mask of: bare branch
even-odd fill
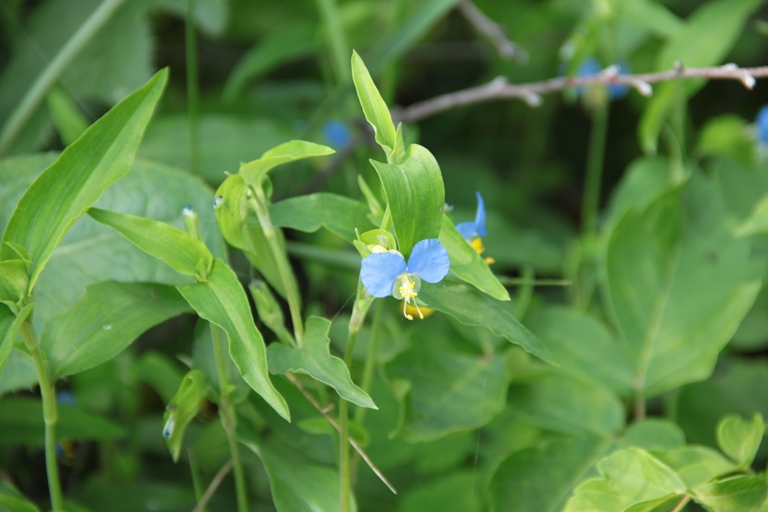
[[[332,407],[324,407],[309,393],[306,390],[297,378],[292,373],[285,373],[286,377],[298,388],[307,399],[326,419],[336,430],[340,431],[340,427],[336,421],[329,413]],[[396,495],[397,491],[391,483],[386,478],[380,470],[378,469],[356,441],[350,437],[349,440],[350,445],[354,448],[371,469],[388,488]]]
[[[205,507],[223,480],[227,474],[232,468],[233,464],[231,458],[216,474],[198,503],[192,512],[201,512]]]
[[[757,78],[768,77],[768,66],[749,68],[739,68],[734,63],[712,68],[696,68],[686,69],[678,62],[674,69],[668,71],[629,75],[620,75],[616,67],[612,66],[595,75],[570,77],[560,77],[542,81],[523,84],[510,84],[505,77],[498,77],[487,84],[443,95],[409,106],[393,113],[393,119],[397,122],[414,122],[456,107],[482,102],[505,99],[521,99],[531,106],[538,106],[542,100],[541,95],[557,92],[570,88],[599,84],[607,85],[620,84],[631,86],[646,97],[652,95],[652,88],[650,84],[674,80],[696,78],[738,80],[748,89],[753,89]]]
[[[528,54],[516,44],[507,38],[503,29],[501,26],[489,18],[470,0],[463,0],[458,3],[458,8],[464,16],[480,34],[488,38],[495,47],[502,58],[506,60],[515,60],[521,64],[525,64],[528,60]]]

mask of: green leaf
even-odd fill
[[[40,399],[15,397],[5,397],[0,403],[0,430],[3,434],[0,438],[0,444],[11,445],[20,443],[35,446],[43,446],[45,437],[45,426],[41,419],[42,403]],[[122,428],[116,424],[78,409],[64,406],[57,407],[58,421],[56,427],[56,439],[73,441],[84,440],[113,440],[122,438],[125,434]]]
[[[2,317],[0,321],[0,333],[3,333],[0,339],[0,375],[1,375],[10,355],[23,323],[27,320],[34,308],[34,304],[30,303],[20,310],[16,316],[11,315]],[[2,306],[0,306],[6,313],[7,309]]]
[[[685,446],[670,450],[652,451],[653,455],[677,473],[685,483],[689,490],[695,487],[708,482],[718,476],[734,472],[738,469],[735,465],[723,457],[719,452],[704,446]]]
[[[562,365],[562,371],[584,379],[590,380],[616,392],[624,397],[631,396],[634,370],[630,357],[625,348],[616,341],[604,324],[592,316],[574,309],[558,306],[553,306],[535,310],[527,319],[527,325],[552,353],[554,358]]]
[[[0,508],[9,512],[40,512],[40,509],[32,502],[25,497],[11,484],[3,480],[0,480]]]
[[[43,172],[22,197],[4,232],[0,256],[4,260],[15,258],[15,253],[6,244],[10,242],[18,244],[27,250],[32,260],[30,276],[30,288],[34,287],[38,277],[55,248],[71,225],[96,202],[103,192],[126,173],[132,166],[134,155],[153,110],[167,80],[167,70],[161,70],[144,86],[127,97],[95,123],[73,144],[64,151],[56,162]],[[60,185],[67,182],[66,188]]]
[[[83,134],[90,124],[88,120],[78,109],[70,95],[61,88],[54,88],[49,93],[47,99],[47,105],[63,144],[67,146],[73,143]]]
[[[694,499],[714,512],[764,512],[766,508],[766,501],[768,497],[765,474],[756,476],[738,476],[703,486],[694,490]]]
[[[185,232],[162,222],[126,214],[117,213],[92,207],[88,213],[93,219],[114,229],[143,251],[163,260],[177,272],[182,274],[194,276],[201,281],[205,281],[211,268],[213,257],[204,243]]]
[[[231,175],[222,184],[216,192],[216,215],[224,237],[233,246],[244,251],[249,261],[281,296],[285,297],[286,293],[273,252],[255,214],[248,205],[248,201],[250,192],[248,186],[240,175]],[[284,247],[284,240],[281,230],[274,230],[280,244]]]
[[[717,427],[717,438],[718,444],[723,452],[741,467],[748,467],[752,462],[761,443],[766,428],[761,414],[756,413],[751,420],[747,420],[737,415],[729,415],[721,419]]]
[[[30,389],[38,383],[36,371],[33,360],[20,350],[12,350],[7,360],[3,371],[0,375],[0,395],[13,391],[21,389]],[[39,413],[37,419],[39,422]]]
[[[254,301],[257,313],[262,322],[275,334],[281,342],[291,344],[295,341],[292,335],[285,326],[285,322],[283,312],[281,307],[277,302],[266,283],[258,280],[253,280],[249,286],[249,290]]]
[[[377,409],[372,399],[353,382],[344,361],[331,355],[329,351],[330,340],[328,334],[331,324],[328,319],[312,316],[307,319],[305,329],[305,339],[301,348],[293,348],[280,344],[274,343],[269,346],[268,353],[268,365],[271,373],[275,374],[296,373],[304,373],[334,388],[342,398],[362,407]]]
[[[755,204],[751,213],[748,217],[736,226],[733,231],[734,235],[738,237],[758,234],[762,234],[768,232],[768,194],[766,194]]]
[[[409,443],[432,441],[453,432],[478,428],[487,423],[504,408],[507,389],[510,378],[505,367],[506,358],[502,355],[487,355],[483,356],[458,352],[437,344],[439,340],[425,332],[422,340],[414,341],[412,349],[401,354],[386,366],[386,373],[391,381],[411,384],[402,388],[410,390],[405,397],[405,423],[399,434]]]
[[[389,162],[390,156],[396,145],[396,131],[386,104],[378,91],[364,63],[354,50],[351,61],[352,71],[352,76],[360,103],[365,117],[374,129],[376,142],[383,148],[387,156]]]
[[[547,348],[517,320],[513,317],[506,306],[466,285],[444,280],[436,284],[423,283],[418,296],[428,307],[452,316],[463,324],[470,326],[485,327],[497,335],[505,338],[509,341],[522,347],[527,351],[546,362],[556,364],[555,359]]]
[[[149,351],[138,358],[133,365],[133,372],[137,381],[145,383],[155,390],[162,399],[164,403],[170,402],[181,384],[184,374],[177,361],[157,351]]]
[[[217,258],[214,262],[207,282],[186,286],[179,286],[178,290],[201,317],[217,325],[226,331],[230,344],[230,354],[246,382],[260,395],[285,419],[289,421],[290,415],[286,402],[274,387],[269,378],[267,367],[266,352],[263,338],[255,326],[247,298],[234,272],[225,262]]]
[[[364,203],[340,195],[328,193],[317,193],[289,198],[269,206],[269,211],[273,224],[278,227],[294,229],[305,232],[314,232],[321,228],[325,228],[349,242],[355,239],[355,228],[362,233],[375,228],[368,218],[368,207]]]
[[[594,434],[578,438],[551,442],[541,446],[524,449],[512,454],[501,463],[496,471],[490,484],[490,492],[495,504],[494,510],[501,512],[547,512],[560,510],[571,491],[583,477],[587,469],[607,451],[611,442]]]
[[[643,211],[629,210],[608,234],[606,257],[606,289],[611,312],[636,365],[635,385],[644,391],[646,397],[658,395],[688,382],[704,379],[711,374],[717,355],[731,337],[754,301],[761,284],[750,280],[748,261],[750,248],[748,242],[733,239],[721,220],[722,201],[706,179],[696,177],[686,187],[686,208],[681,203],[681,189],[675,188],[658,198]]]
[[[26,262],[20,259],[12,259],[10,260],[0,261],[0,301],[9,302],[16,304],[20,303],[21,300],[27,296],[27,292],[29,285],[29,281]]]
[[[588,433],[609,437],[619,431],[624,425],[625,412],[621,402],[615,394],[591,381],[570,377],[557,371],[545,370],[525,378],[524,382],[513,381],[509,401],[516,413],[528,421],[547,429],[568,434],[581,435]]]
[[[426,482],[419,482],[413,487],[407,490],[400,499],[396,512],[422,512],[430,510],[473,512],[480,512],[484,510],[480,493],[476,490],[477,478],[473,471],[469,470],[456,471]]]
[[[47,359],[54,379],[82,372],[109,360],[125,349],[141,334],[150,328],[171,318],[191,311],[188,305],[173,287],[146,283],[121,283],[109,281],[89,286],[85,296],[67,311],[55,317],[46,324],[40,336],[40,346]]]
[[[644,450],[636,448],[617,451],[596,464],[601,477],[588,479],[576,488],[573,496],[566,505],[564,512],[572,512],[594,510],[625,510],[634,505],[653,500],[665,500],[672,496],[685,493],[686,485],[674,471]]]
[[[337,472],[313,463],[301,454],[275,439],[265,443],[259,434],[238,424],[238,440],[258,455],[265,467],[269,480],[272,499],[278,512],[311,512],[340,510],[339,495],[339,477]],[[358,510],[354,500],[352,500],[352,512]]]
[[[219,380],[216,357],[214,350],[213,329],[218,330],[218,341],[221,345],[221,349],[224,354],[229,354],[229,341],[225,333],[221,332],[220,328],[206,321],[199,320],[195,328],[194,339],[192,351],[192,368],[201,371],[206,377],[209,386],[217,395],[221,395],[223,391],[229,391],[232,402],[236,404],[241,402],[250,392],[250,388],[241,376],[239,371],[231,357],[225,356],[224,361],[226,381],[222,390],[222,384]]]
[[[469,244],[456,229],[450,219],[444,215],[442,221],[442,225],[439,236],[439,240],[448,252],[450,260],[450,269],[459,279],[473,285],[483,292],[498,300],[506,301],[510,300],[508,292],[494,275],[483,259]]]
[[[650,450],[671,450],[684,447],[686,441],[685,434],[681,428],[673,422],[669,420],[657,418],[646,418],[646,419],[633,423],[625,430],[621,441],[623,446],[634,446]]]
[[[745,119],[732,113],[712,118],[701,128],[696,147],[697,154],[704,157],[729,157],[746,166],[753,166],[755,158],[755,144],[753,131]]]
[[[260,188],[263,180],[271,169],[283,164],[304,159],[329,155],[335,153],[333,149],[329,147],[309,142],[297,140],[293,140],[266,151],[259,159],[240,165],[239,174],[248,185],[255,188]]]
[[[424,147],[414,144],[409,146],[403,159],[398,164],[388,164],[370,160],[381,180],[392,217],[392,221],[400,252],[407,258],[416,243],[424,239],[439,238],[442,222],[442,212],[445,202],[445,192],[440,169],[433,155]]]
[[[197,415],[201,402],[205,396],[207,389],[206,379],[202,372],[193,370],[186,374],[176,394],[166,408],[163,419],[164,423],[163,430],[163,436],[174,461],[177,462],[181,448],[186,427]]]

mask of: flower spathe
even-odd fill
[[[414,305],[421,318],[424,318],[415,301],[423,281],[434,284],[440,281],[447,275],[450,265],[448,252],[437,239],[425,239],[415,244],[407,264],[401,252],[393,251],[375,253],[363,259],[360,277],[365,288],[373,297],[383,298],[391,295],[397,299],[403,299],[405,305]],[[410,321],[414,318],[405,311],[404,305],[404,314]]]

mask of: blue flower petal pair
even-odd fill
[[[456,225],[456,228],[463,237],[467,240],[477,237],[482,237],[487,235],[486,226],[486,215],[483,198],[479,192],[476,192],[478,203],[475,220],[460,223]]]
[[[436,283],[442,280],[448,272],[450,265],[448,252],[437,239],[426,239],[417,243],[413,248],[411,255],[407,264],[403,256],[396,252],[387,252],[375,253],[363,259],[360,277],[365,288],[373,297],[382,298],[395,294],[394,287],[400,277],[415,276],[429,283]]]

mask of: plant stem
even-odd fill
[[[39,383],[43,405],[43,414],[45,425],[45,454],[47,475],[52,508],[54,512],[65,510],[58,471],[58,464],[56,454],[56,440],[55,429],[58,417],[55,390],[44,354],[40,350],[31,323],[27,320],[22,324],[21,332],[27,348],[34,362]]]
[[[199,174],[199,81],[197,47],[195,24],[194,18],[195,6],[195,0],[187,0],[187,11],[185,27],[186,70],[187,86],[190,146],[190,169],[193,174]]]
[[[381,314],[384,302],[378,301],[375,308],[370,342],[364,365],[361,387],[366,394],[368,394],[371,386],[376,357],[377,347],[379,339],[379,332],[381,320]],[[357,407],[355,414],[355,422],[362,425],[367,409],[363,407]]]
[[[675,507],[675,508],[670,511],[671,512],[678,512],[682,511],[687,504],[691,499],[691,495],[685,495]]]
[[[267,201],[262,188],[258,186],[254,191],[256,197],[250,197],[249,203],[256,213],[274,256],[285,290],[293,325],[295,338],[299,348],[303,348],[303,324],[298,299],[298,295],[291,278],[292,273],[285,250],[281,247],[274,227],[268,214]]]
[[[339,402],[340,427],[339,460],[340,486],[340,494],[341,512],[349,512],[351,508],[350,500],[351,490],[350,454],[349,445],[348,420],[348,405],[347,401],[340,397]],[[350,329],[344,358],[346,366],[350,369],[356,338],[359,330],[354,330]]]
[[[192,450],[188,450],[187,453],[190,467],[190,471],[192,479],[193,487],[195,494],[196,501],[199,503],[201,500],[205,491],[202,487],[199,470],[197,463],[196,457]],[[208,512],[204,506],[200,510],[200,512]]]
[[[59,78],[66,68],[86,45],[103,27],[125,0],[105,0],[95,9],[91,15],[79,28],[45,68],[28,90],[26,94],[6,120],[0,133],[0,154],[5,153],[24,127],[50,89]]]
[[[216,325],[210,324],[211,332],[220,391],[220,418],[227,435],[231,456],[231,460],[235,481],[238,508],[238,512],[249,512],[246,481],[239,455],[239,451],[235,435],[237,422],[233,404],[230,399],[230,385],[227,378],[225,361],[219,329]]]
[[[607,102],[595,109],[595,115],[590,138],[585,185],[582,206],[582,235],[595,235],[597,228],[597,221],[599,209],[600,195],[608,122],[609,105]]]

